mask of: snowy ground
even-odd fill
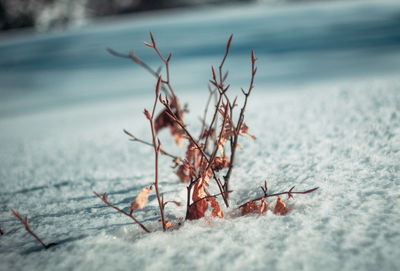
[[[239,155],[233,177],[231,202],[234,207],[260,194],[259,186],[267,178],[272,191],[278,192],[294,186],[300,190],[319,186],[320,190],[312,194],[299,196],[290,203],[291,212],[286,216],[276,216],[269,211],[266,215],[235,218],[235,211],[225,209],[228,219],[205,219],[186,223],[178,230],[146,234],[138,227],[93,196],[91,191],[108,192],[110,199],[121,207],[127,206],[138,191],[153,180],[153,161],[151,149],[128,141],[121,130],[125,128],[144,138],[149,138],[149,127],[142,114],[143,108],[151,105],[153,97],[145,92],[153,89],[154,80],[140,75],[128,76],[131,71],[126,66],[95,70],[91,68],[95,58],[87,58],[89,64],[78,70],[69,63],[53,58],[66,66],[50,68],[49,63],[34,64],[31,58],[6,53],[24,49],[24,43],[0,45],[0,54],[4,57],[1,67],[9,66],[7,81],[3,81],[0,122],[0,227],[7,232],[0,239],[0,270],[124,270],[128,269],[167,270],[397,270],[400,265],[400,231],[400,191],[400,80],[394,75],[400,71],[398,42],[388,26],[385,31],[367,35],[371,42],[362,49],[344,42],[330,50],[316,38],[309,52],[272,54],[270,49],[257,45],[262,68],[269,59],[277,66],[275,70],[261,68],[247,116],[248,124],[259,140],[241,139],[242,150]],[[198,115],[206,101],[206,88],[196,82],[206,81],[209,76],[209,64],[217,62],[217,52],[209,47],[202,59],[194,53],[178,57],[175,76],[181,90],[193,80],[195,84],[182,93],[182,99],[189,102],[191,129],[198,130]],[[185,201],[185,188],[171,171],[169,159],[163,157],[161,164],[161,188],[167,199]],[[44,251],[9,213],[11,207],[31,216],[31,226],[48,242],[59,242],[57,246]],[[248,58],[239,50],[234,53],[229,63],[235,88],[245,84],[248,73]],[[340,6],[326,8],[312,5],[299,11],[290,9],[264,15],[267,21],[283,16],[303,16],[312,10],[323,12],[335,18],[348,9]],[[138,212],[138,217],[152,230],[159,229],[156,199],[153,195],[147,208]],[[381,9],[368,19],[389,23],[397,22],[392,16],[397,9]],[[184,216],[184,207],[168,206],[166,215],[175,222]],[[239,29],[236,40],[246,51],[252,47],[243,40],[245,31]],[[179,153],[165,132],[160,136],[166,148]],[[77,58],[86,54],[66,48],[64,52]],[[318,37],[320,27],[311,29],[310,36]],[[41,39],[32,41],[40,49]],[[171,40],[167,47],[180,46]],[[351,63],[347,70],[334,71]],[[327,66],[321,65],[320,59],[329,61]],[[209,15],[212,22],[218,21],[215,15]],[[22,74],[31,74],[26,83]],[[268,84],[268,79],[275,80],[275,85]],[[190,43],[178,48],[191,48]],[[24,84],[32,85],[30,92]],[[62,76],[67,78],[57,85]],[[303,76],[309,80],[298,81]],[[356,21],[363,17],[351,17]],[[280,67],[278,59],[284,59]]]

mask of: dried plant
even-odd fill
[[[170,156],[173,160],[176,176],[187,185],[186,214],[185,219],[191,220],[205,217],[209,209],[211,212],[211,216],[223,218],[224,214],[218,200],[220,196],[226,207],[229,207],[230,184],[235,162],[239,138],[246,135],[256,141],[255,136],[250,133],[249,128],[245,122],[245,114],[249,98],[254,88],[255,76],[257,72],[255,51],[251,50],[250,59],[251,65],[249,85],[247,89],[241,89],[244,99],[242,105],[238,106],[238,97],[232,99],[229,94],[230,85],[226,83],[229,73],[224,69],[224,65],[231,49],[233,34],[229,37],[223,57],[217,69],[211,65],[211,78],[209,88],[209,96],[205,107],[198,138],[194,136],[185,122],[184,117],[187,110],[181,104],[171,83],[170,70],[171,53],[166,57],[161,52],[152,33],[150,33],[150,41],[143,44],[153,49],[156,55],[160,58],[165,70],[165,75],[161,74],[162,68],[153,69],[135,54],[133,50],[127,55],[108,49],[111,54],[118,57],[129,58],[150,73],[157,79],[154,102],[151,111],[144,109],[144,114],[150,124],[152,141],[148,142],[125,130],[131,141],[139,142],[152,147],[154,151],[155,163],[155,170],[154,185],[160,213],[160,221],[164,231],[172,227],[173,223],[165,219],[165,205],[170,202],[180,205],[177,201],[164,201],[164,196],[159,187],[159,174],[158,170],[159,160],[159,154]],[[262,188],[264,194],[260,197],[249,201],[239,206],[243,215],[251,213],[263,213],[267,211],[269,204],[266,199],[270,197],[278,197],[273,212],[284,216],[288,211],[285,202],[278,196],[286,194],[290,199],[295,194],[305,194],[313,192],[319,188],[298,192],[293,191],[294,187],[287,191],[273,194],[269,194],[266,182]],[[107,199],[105,193],[102,197],[95,192],[98,197],[109,206],[130,217],[147,232],[150,231],[132,215],[134,210],[144,208],[152,186],[143,189],[131,204],[130,214],[111,204]],[[186,150],[184,159],[172,154],[163,149],[158,135],[159,131],[165,128],[169,129],[178,146],[184,146],[186,141]],[[215,100],[214,109],[210,119],[207,118],[213,96]],[[215,194],[209,192],[210,184],[214,183],[219,192]],[[159,102],[163,107],[157,115],[157,106]],[[224,179],[219,178],[221,173]]]
[[[56,245],[56,243],[51,243],[47,244],[35,233],[33,231],[30,226],[30,222],[28,218],[29,217],[23,217],[19,212],[15,210],[11,210],[11,212],[24,226],[27,232],[33,236],[45,249],[49,249],[48,248]]]

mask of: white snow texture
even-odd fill
[[[149,80],[147,95],[121,95],[116,98],[71,103],[67,106],[51,107],[27,113],[20,109],[0,117],[0,228],[6,232],[0,238],[0,270],[296,270],[398,270],[400,263],[400,176],[400,80],[392,75],[372,74],[341,79],[315,81],[301,86],[285,85],[275,91],[261,79],[268,71],[261,71],[246,114],[246,122],[258,139],[254,141],[247,137],[240,137],[241,146],[232,178],[231,209],[224,208],[226,219],[207,218],[183,223],[179,228],[163,233],[160,226],[157,200],[152,192],[147,208],[135,212],[138,219],[155,232],[147,234],[131,220],[103,204],[91,191],[108,192],[110,201],[126,209],[137,193],[154,180],[154,154],[148,146],[130,142],[122,132],[123,127],[141,138],[150,139],[150,129],[142,111],[152,105],[154,80]],[[264,214],[239,217],[234,207],[262,194],[260,187],[265,180],[269,181],[270,193],[284,191],[295,185],[298,191],[319,187],[316,192],[306,195],[298,195],[288,201],[290,212],[285,216],[274,215],[271,210]],[[171,170],[171,160],[163,155],[160,162],[160,188],[167,200],[186,201],[186,188]],[[206,87],[194,85],[189,92],[180,92],[182,100],[189,103],[190,113],[188,117],[189,128],[197,132],[200,126],[198,118],[208,97]],[[31,218],[31,227],[47,242],[58,242],[56,246],[44,250],[11,214],[9,209],[16,209]],[[186,208],[168,204],[166,211],[168,219],[177,223],[182,221]],[[164,147],[174,153],[182,154],[170,138],[166,130],[159,135]],[[189,71],[174,74],[174,78],[190,80],[190,67],[177,62],[177,69]],[[192,60],[197,65],[209,66],[208,58]],[[229,66],[233,71],[236,67],[247,76],[249,72],[248,64],[242,67]],[[392,58],[398,60],[398,54],[392,53]]]

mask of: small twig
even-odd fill
[[[234,165],[235,157],[240,130],[244,120],[244,115],[249,97],[253,88],[254,88],[254,81],[257,70],[257,68],[255,65],[257,60],[255,56],[254,50],[252,50],[251,53],[251,78],[249,87],[247,92],[245,92],[242,88],[242,91],[245,97],[245,100],[240,112],[236,127],[236,132],[232,142],[231,140],[231,151],[230,164],[227,173],[224,177],[225,182],[224,183],[224,188],[225,190],[229,190],[229,185],[230,179]]]
[[[307,194],[315,191],[320,188],[319,187],[315,187],[315,188],[304,191],[291,191],[293,190],[295,186],[294,186],[288,191],[278,193],[270,194],[266,194],[262,196],[252,200],[248,201],[245,203],[239,206],[238,208],[240,208],[244,206],[248,203],[252,201],[258,201],[265,198],[271,197],[275,197],[286,194],[290,197],[293,198],[293,194]]]
[[[202,126],[200,130],[199,141],[201,137],[206,130],[206,122],[208,110],[213,94],[216,90],[212,90],[210,86],[208,86],[209,93],[208,100],[207,100],[203,115],[202,122]],[[205,146],[205,150],[207,147],[208,146]],[[209,130],[208,132],[210,132]]]
[[[157,103],[159,99],[159,95],[162,79],[161,75],[159,77],[156,85],[155,94],[155,98],[153,106],[151,116],[145,109],[145,114],[150,123],[153,144],[153,148],[155,153],[155,184],[154,182],[156,194],[160,210],[162,226],[163,227],[163,231],[166,231],[166,227],[164,213],[164,208],[165,206],[163,202],[163,198],[160,198],[160,195],[158,183],[158,178],[159,174],[158,169],[158,160],[159,162],[158,156],[161,149],[161,145],[160,141],[157,137],[155,130],[154,123],[155,110],[156,110]],[[154,42],[152,35],[151,35],[153,42]]]
[[[124,129],[123,132],[129,136],[131,141],[137,142],[153,147],[153,144],[151,143],[141,139],[135,136],[131,133],[128,131]],[[164,155],[168,156],[174,159],[179,159],[179,157],[169,153],[165,151],[165,150],[161,148],[160,151],[161,154]]]
[[[45,249],[49,249],[48,248],[56,245],[56,243],[53,243],[45,244],[39,236],[33,232],[34,231],[30,228],[29,221],[28,217],[25,217],[25,218],[17,211],[13,209],[12,208],[11,213],[16,217],[17,217],[24,226],[27,232],[33,236]]]
[[[170,72],[169,63],[172,57],[172,54],[170,53],[167,58],[164,57],[159,49],[156,44],[155,39],[151,31],[150,34],[151,43],[144,42],[145,45],[154,49],[156,53],[160,58],[163,63],[164,63],[166,71],[166,81],[163,80],[162,83],[166,85],[171,94],[171,97],[176,101],[177,101],[177,97],[175,93],[174,89],[171,84],[170,79]]]
[[[135,55],[133,50],[131,50],[131,51],[128,55],[120,53],[110,48],[105,49],[112,55],[117,57],[126,58],[133,60],[136,63],[142,67],[155,77],[158,77],[159,75],[160,69],[159,69],[156,71],[155,71],[148,65]]]
[[[109,202],[107,198],[107,194],[105,193],[104,192],[103,196],[99,195],[97,192],[93,191],[93,193],[107,205],[113,208],[119,212],[129,217],[135,221],[142,229],[148,233],[152,232],[146,228],[140,221],[131,214],[126,212],[123,210],[114,205],[110,202]]]

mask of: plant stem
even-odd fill
[[[160,210],[162,226],[163,226],[163,231],[166,231],[166,228],[164,214],[164,204],[160,197],[158,178],[159,174],[158,169],[158,163],[159,159],[158,158],[161,146],[160,142],[157,138],[154,126],[154,120],[155,112],[158,100],[159,100],[159,92],[162,80],[161,75],[158,79],[156,87],[156,95],[153,107],[151,116],[149,119],[150,124],[151,128],[152,138],[155,155],[155,189],[158,202]]]
[[[104,196],[99,195],[97,192],[93,191],[94,194],[104,202],[108,206],[113,208],[119,212],[129,217],[137,223],[142,229],[148,233],[152,232],[146,227],[136,218],[131,214],[126,212],[123,210],[114,205],[110,202],[107,200],[107,196],[105,192],[103,195]]]
[[[234,138],[232,143],[231,141],[231,151],[230,164],[227,173],[224,177],[224,186],[225,192],[229,190],[230,179],[234,165],[235,160],[236,148],[237,150],[238,137],[240,133],[240,130],[244,120],[244,115],[249,97],[253,88],[254,88],[254,81],[257,70],[256,66],[255,65],[257,58],[256,60],[255,54],[253,49],[251,52],[251,78],[249,87],[247,92],[243,91],[243,88],[242,91],[245,97],[245,100],[240,112],[236,127],[236,132]]]
[[[124,133],[131,137],[131,141],[135,141],[149,146],[153,147],[153,144],[142,139],[138,138],[131,133],[124,129]],[[160,152],[162,154],[168,156],[174,159],[179,159],[179,157],[169,153],[163,149],[161,147]]]
[[[23,218],[21,214],[17,211],[15,210],[11,210],[12,214],[18,218],[24,226],[27,232],[31,235],[46,249],[47,249],[52,246],[56,245],[56,243],[45,244],[39,236],[35,233],[33,231],[30,227],[28,217]]]

